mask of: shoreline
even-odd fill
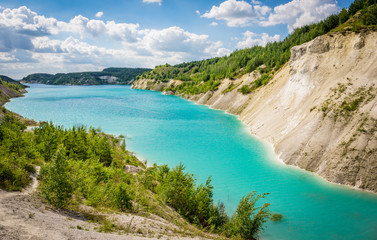
[[[250,130],[250,126],[245,123],[240,117],[239,115],[233,114],[225,110],[217,109],[207,104],[200,104],[193,100],[183,97],[180,95],[168,95],[171,96],[175,96],[199,106],[204,106],[212,110],[220,111],[226,114],[228,114],[237,118],[237,120],[241,122],[248,135],[255,138],[263,144],[269,154],[269,159],[276,164],[280,165],[305,172],[316,177],[316,180],[320,180],[322,184],[331,185],[342,188],[344,190],[355,190],[364,193],[371,194],[375,197],[377,197],[377,193],[367,189],[362,189],[352,185],[338,183],[329,181],[317,173],[306,170],[295,165],[286,164],[281,158],[280,155],[276,152],[275,145],[271,142],[258,136],[259,135],[253,134]],[[148,91],[159,92],[163,95],[167,95],[160,91],[151,90],[143,89],[134,89],[137,90],[143,90]]]
[[[229,112],[226,110],[217,109],[207,104],[200,104],[195,101],[191,99],[186,98],[180,95],[168,95],[171,96],[178,97],[199,106],[204,106],[209,109],[219,111],[226,114],[236,117],[238,121],[242,124],[245,131],[248,135],[260,141],[265,148],[268,154],[268,158],[275,164],[291,168],[302,171],[311,175],[316,176],[317,179],[321,179],[321,183],[329,184],[340,187],[350,190],[350,189],[372,194],[377,196],[377,193],[370,190],[364,189],[359,188],[351,185],[343,184],[329,181],[315,172],[308,171],[299,167],[295,165],[286,164],[281,158],[279,154],[275,151],[275,145],[271,142],[258,136],[259,135],[253,134],[250,130],[250,126],[245,123],[240,117],[240,116]],[[133,151],[131,151],[140,161],[143,164],[147,167],[153,166],[154,162],[148,160],[141,157],[140,155]],[[148,91],[159,92],[158,94],[167,95],[160,91],[141,89],[136,89],[132,88],[132,85],[121,85],[136,90]],[[95,85],[98,86],[110,86],[108,85]],[[42,84],[48,86],[52,85]],[[6,103],[2,106],[5,107]],[[64,85],[58,85],[61,86],[66,86]],[[9,102],[13,99],[11,98]]]

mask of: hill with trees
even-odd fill
[[[31,74],[23,78],[21,81],[25,83],[37,83],[55,85],[93,85],[116,84],[131,84],[135,80],[137,76],[151,70],[146,68],[107,68],[100,72],[87,72],[67,73],[49,74],[43,73],[39,73]]]
[[[26,86],[14,80],[13,79],[3,75],[0,75],[0,106],[1,106],[7,102],[8,102],[10,98],[22,96],[22,94],[26,91],[24,90]],[[0,115],[1,117],[1,112]]]
[[[172,79],[183,81],[175,86],[169,86],[166,90],[182,95],[193,95],[215,90],[217,89],[223,79],[235,79],[253,71],[258,70],[261,76],[249,89],[243,89],[245,93],[264,85],[270,80],[272,75],[282,67],[290,59],[292,47],[311,41],[317,37],[333,31],[350,31],[359,32],[365,29],[376,29],[377,21],[377,7],[374,0],[357,0],[352,3],[348,9],[342,9],[338,14],[334,14],[319,22],[298,28],[291,34],[282,41],[278,42],[268,43],[265,47],[255,46],[251,48],[234,51],[228,56],[212,58],[206,60],[183,63],[172,66],[168,64],[157,66],[151,71],[138,76],[137,79],[151,79],[158,83],[163,82],[167,82]],[[352,17],[358,12],[358,16]]]

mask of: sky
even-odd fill
[[[19,79],[32,73],[58,73],[88,71],[99,71],[107,67],[146,67],[151,68],[166,63],[173,64],[224,56],[237,49],[245,49],[256,45],[265,46],[268,42],[281,41],[297,27],[319,21],[334,13],[349,6],[353,0],[188,0],[41,0],[0,0],[0,74]]]

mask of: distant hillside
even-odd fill
[[[89,72],[67,73],[60,73],[53,75],[54,74],[37,73],[29,75],[21,80],[22,82],[27,83],[38,83],[54,85],[92,85],[115,84],[131,84],[135,80],[137,76],[151,70],[146,68],[107,68],[100,72]]]
[[[22,93],[26,93],[24,89],[26,86],[6,76],[2,75],[0,75],[0,106],[1,106],[7,102],[8,102],[10,98],[21,96],[22,96]],[[1,112],[0,115],[1,117]]]
[[[13,83],[24,86],[24,85],[20,83],[20,82],[13,79],[9,77],[4,75],[0,75],[1,80],[2,80],[6,82]]]

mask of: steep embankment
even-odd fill
[[[205,104],[217,109],[221,109],[240,116],[241,120],[249,126],[252,133],[274,144],[276,154],[286,163],[317,173],[329,181],[353,186],[377,192],[377,67],[375,63],[377,59],[377,32],[347,33],[333,33],[318,37],[312,41],[291,49],[291,60],[275,74],[272,80],[265,86],[249,94],[244,95],[238,91],[242,86],[252,84],[259,76],[258,72],[247,74],[236,80],[223,80],[217,90],[193,96],[182,96],[201,104]],[[181,82],[172,80],[168,83],[156,83],[152,80],[142,79],[133,83],[133,88],[160,90],[167,86]]]
[[[16,97],[22,96],[22,94],[26,92],[25,87],[25,86],[5,76],[1,75],[0,78],[0,106],[1,106],[10,100],[11,98]]]

